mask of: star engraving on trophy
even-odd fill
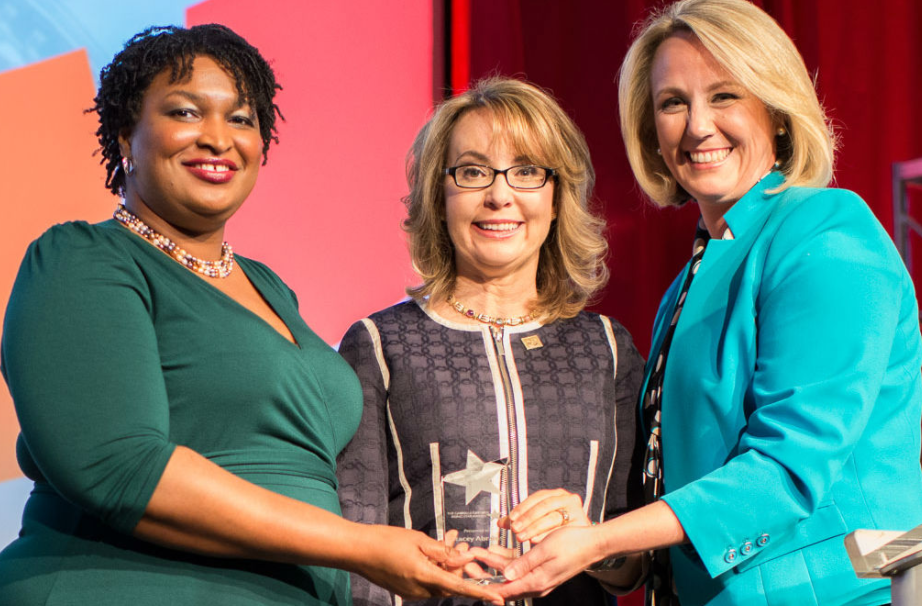
[[[484,462],[472,451],[468,449],[466,469],[448,474],[443,477],[443,482],[465,487],[465,505],[469,504],[478,495],[482,492],[486,492],[494,494],[501,494],[500,485],[500,474],[506,466],[504,460]]]

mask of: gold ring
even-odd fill
[[[561,515],[562,521],[561,525],[567,525],[570,519],[570,517],[566,509],[564,508],[560,508],[555,511]]]

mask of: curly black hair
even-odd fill
[[[189,76],[196,56],[210,56],[231,74],[242,99],[256,111],[263,145],[263,165],[266,161],[271,141],[277,142],[276,115],[285,120],[273,99],[280,88],[272,69],[256,48],[226,26],[214,24],[185,28],[174,26],[151,27],[135,35],[100,73],[100,85],[92,107],[86,111],[98,113],[100,126],[96,132],[107,173],[106,187],[118,196],[123,193],[125,182],[118,136],[126,129],[131,130],[140,116],[143,97],[153,79],[165,69],[170,69],[170,83],[180,81]]]

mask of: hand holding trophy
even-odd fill
[[[507,459],[484,461],[469,449],[465,469],[441,476],[441,499],[437,499],[439,534],[445,543],[461,551],[466,551],[471,548],[486,550],[500,561],[511,561],[527,550],[526,542],[538,543],[554,530],[568,525],[591,526],[579,496],[562,489],[541,490],[531,495],[519,504],[515,504],[514,492],[510,491],[510,466]],[[482,584],[505,582],[505,577],[494,570],[487,572],[472,562],[455,572],[465,574],[471,582]]]
[[[500,528],[497,523],[500,518],[508,514],[512,506],[512,494],[509,489],[510,466],[507,458],[490,461],[484,461],[469,449],[465,469],[441,475],[440,494],[436,499],[437,533],[443,541],[461,551],[473,548],[487,550],[509,559],[521,553],[512,533]],[[464,567],[463,571],[473,583],[483,584],[504,582],[505,578],[492,572],[486,572],[473,562]]]

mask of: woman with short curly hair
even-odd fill
[[[255,48],[225,26],[151,28],[135,36],[103,71],[95,107],[109,190],[122,196],[112,220],[93,225],[77,221],[53,227],[32,244],[21,267],[6,311],[1,364],[22,427],[17,449],[20,466],[36,484],[25,509],[20,537],[0,554],[0,603],[21,606],[88,605],[349,605],[349,570],[411,598],[458,594],[490,599],[496,595],[437,566],[460,566],[470,559],[415,531],[351,523],[340,517],[333,460],[357,427],[361,408],[361,389],[350,367],[302,322],[294,293],[267,266],[239,255],[224,240],[225,225],[250,195],[275,133],[277,83],[270,67]]]

